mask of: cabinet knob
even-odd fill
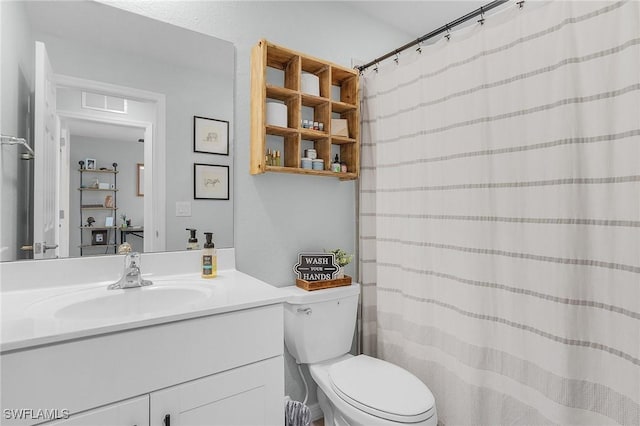
[[[165,414],[164,421],[164,426],[170,426],[170,416],[168,413],[166,416]]]

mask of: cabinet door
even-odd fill
[[[149,395],[144,396],[132,399],[75,415],[71,415],[68,419],[51,422],[45,425],[47,426],[149,426]]]
[[[226,426],[245,425],[282,425],[284,420],[284,373],[283,356],[273,358],[206,377],[160,391],[151,394],[151,426],[211,426],[222,425]]]

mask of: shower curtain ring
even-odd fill
[[[520,7],[518,8],[522,9],[525,2],[525,0],[522,0],[515,3]]]
[[[397,66],[399,63],[399,55],[397,52],[394,59],[394,61],[396,64]]]
[[[450,33],[450,29],[447,24],[446,27],[446,31],[447,33],[443,36],[448,40],[446,41],[450,41],[451,34]]]
[[[417,46],[416,50],[420,55],[422,52],[421,43],[423,42],[419,41],[418,42],[418,48]]]
[[[482,5],[480,8],[481,13],[480,14],[480,18],[477,22],[481,24],[479,25],[483,25],[485,21],[484,14],[484,10]]]
[[[378,66],[378,63],[376,62],[374,66],[374,69],[373,69],[377,74],[379,70]]]

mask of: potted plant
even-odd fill
[[[330,250],[329,253],[334,253],[336,262],[338,264],[339,268],[336,278],[344,278],[344,266],[348,265],[353,259],[353,255],[348,253],[342,249],[338,248],[339,249]]]
[[[122,220],[121,228],[123,228],[123,229],[130,225],[130,219],[127,218],[126,213],[122,213],[121,212],[120,217]]]

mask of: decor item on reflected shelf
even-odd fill
[[[114,225],[114,217],[112,216],[110,216],[105,218],[105,227],[113,227]]]
[[[105,195],[104,206],[106,208],[112,208],[114,207],[113,196],[111,195],[107,195],[106,197]]]
[[[125,243],[120,244],[118,248],[118,254],[126,254],[131,253],[132,249],[131,245],[127,242],[123,242]]]
[[[194,152],[214,154],[225,155],[229,155],[229,122],[227,121],[203,117],[194,116]]]
[[[94,217],[90,216],[87,219],[87,227],[92,227],[95,222],[95,221]]]
[[[144,196],[144,164],[142,163],[137,163],[137,196]]]
[[[194,199],[229,200],[229,166],[223,165],[217,165],[194,163]]]
[[[344,266],[348,265],[353,259],[353,255],[348,253],[342,249],[338,248],[339,249],[330,250],[329,253],[333,253],[335,256],[336,262],[339,266],[339,270],[336,278],[344,278]]]
[[[131,225],[131,219],[128,219],[126,215],[126,213],[121,213],[120,216],[121,220],[122,218],[122,223],[120,226],[121,228],[125,228]]]
[[[84,162],[84,168],[87,170],[95,170],[97,169],[96,160],[91,158],[86,158]]]
[[[94,245],[107,245],[107,231],[105,230],[93,230],[92,233],[92,239],[91,244]]]

